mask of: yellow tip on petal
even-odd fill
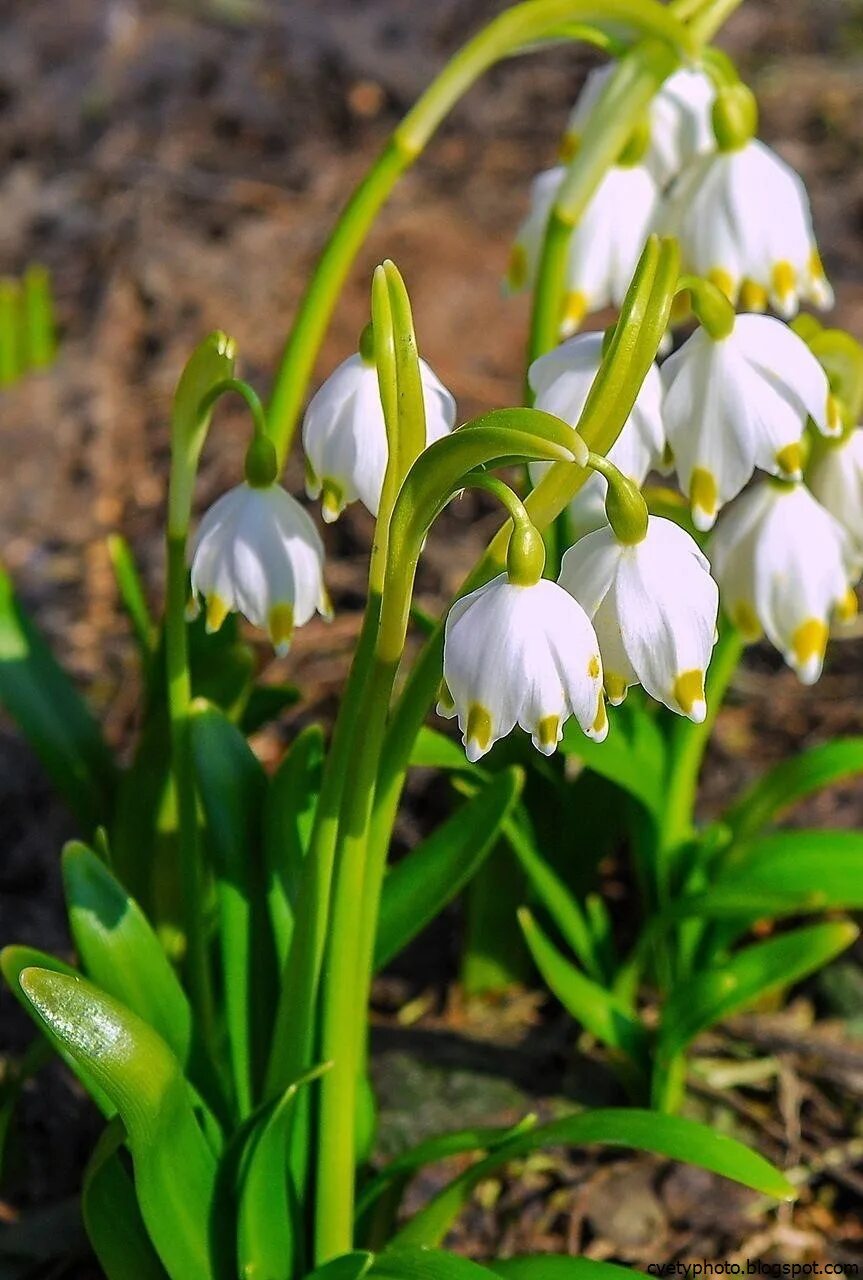
[[[841,402],[838,397],[832,393],[828,393],[826,412],[827,433],[831,435],[840,435],[843,429],[843,418]]]
[[[712,283],[727,297],[730,302],[735,303],[738,291],[736,281],[729,271],[721,267],[715,267],[708,271],[706,278]]]
[[[711,528],[715,521],[718,510],[718,488],[716,480],[712,473],[701,467],[696,467],[692,473],[690,481],[690,501],[692,509],[693,521],[697,529],[704,532]]]
[[[479,703],[473,703],[469,706],[467,729],[464,737],[466,753],[470,761],[474,762],[487,752],[492,744],[493,732],[491,713]]]
[[[321,483],[307,455],[305,461],[305,487],[307,495],[310,499],[317,499],[321,491]]]
[[[822,619],[809,618],[796,629],[792,637],[791,646],[794,666],[801,681],[806,684],[812,684],[817,680],[821,672],[828,639],[828,626]]]
[[[570,291],[566,296],[561,317],[561,329],[566,334],[571,334],[576,332],[587,314],[589,307],[589,300],[582,291]]]
[[[344,509],[345,505],[343,488],[331,479],[324,479],[320,489],[322,506],[321,511],[322,517],[325,523],[332,523],[336,521]]]
[[[588,665],[588,676],[592,679],[598,679],[601,674],[601,665],[599,657],[597,655],[593,655],[590,659]]]
[[[680,674],[675,681],[673,692],[674,698],[684,714],[696,723],[703,723],[706,717],[707,710],[704,685],[704,671],[697,669],[692,669]]]
[[[279,603],[271,608],[268,618],[268,629],[270,638],[277,656],[284,657],[289,651],[294,629],[294,614],[293,607],[288,603]]]
[[[208,635],[217,632],[221,627],[230,611],[228,604],[214,592],[206,599],[206,621],[205,625]]]
[[[576,131],[567,131],[562,138],[559,150],[559,160],[561,164],[568,164],[574,157],[579,149],[581,142],[581,137]]]
[[[797,480],[801,478],[803,459],[803,450],[800,442],[789,444],[778,450],[775,456],[776,463],[783,475],[789,479]]]
[[[608,719],[603,696],[601,692],[598,699],[596,715],[587,735],[597,741],[603,741],[607,735],[608,729]]]
[[[185,620],[189,623],[195,622],[200,613],[200,605],[197,596],[193,595],[187,601],[184,612]]]
[[[797,272],[793,265],[785,259],[774,264],[771,273],[772,291],[784,311],[792,310],[794,306],[797,284]]]
[[[623,702],[627,694],[628,684],[625,678],[614,673],[606,671],[604,677],[604,681],[605,691],[609,701],[614,706],[618,706]]]
[[[442,679],[439,686],[437,704],[437,713],[445,718],[452,718],[455,711],[455,703],[446,681]]]
[[[560,718],[556,715],[549,715],[540,719],[532,736],[534,744],[543,754],[548,755],[553,753],[560,738]]]
[[[835,611],[835,617],[837,622],[843,624],[847,624],[855,619],[859,611],[859,605],[856,593],[853,588],[849,587],[841,601],[837,605]]]
[[[826,275],[821,257],[817,248],[813,247],[810,253],[807,266],[810,275],[816,280],[826,280]]]
[[[528,264],[526,251],[523,245],[516,243],[511,249],[506,279],[507,287],[514,292],[518,292],[526,287],[528,280]]]
[[[753,643],[760,639],[763,633],[760,621],[754,606],[745,601],[739,601],[731,611],[732,620],[746,643]]]
[[[739,296],[739,304],[742,311],[760,313],[766,310],[768,302],[768,293],[759,283],[745,277],[741,284]]]

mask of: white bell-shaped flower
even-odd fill
[[[767,481],[749,490],[723,515],[708,547],[714,574],[719,583],[724,609],[747,641],[757,640],[763,632],[805,684],[815,683],[821,672],[831,622],[846,617],[854,610],[849,585],[859,571],[848,536],[835,518],[820,505],[804,485]]]
[[[713,650],[718,603],[718,588],[710,574],[710,566],[691,536],[671,521],[651,515],[642,541],[628,545],[620,542],[609,526],[586,535],[564,554],[558,581],[579,603],[593,623],[602,653],[606,692],[612,705],[621,703],[630,685],[641,684],[651,696],[699,724],[706,717],[705,674]]]
[[[819,451],[807,471],[806,483],[816,498],[847,531],[857,552],[863,557],[863,428],[858,427],[842,439],[825,447]]]
[[[825,436],[841,431],[841,422],[824,371],[804,341],[780,320],[762,315],[738,315],[728,336],[713,338],[704,326],[698,328],[661,369],[665,389],[662,416],[681,485],[690,500],[695,527],[705,531],[711,527],[720,508],[744,488],[756,467],[785,478],[799,479],[802,460],[801,441],[808,417]]]
[[[571,236],[567,264],[567,295],[561,323],[564,334],[574,332],[587,314],[609,306],[620,306],[654,221],[659,201],[659,191],[653,178],[644,165],[614,166],[607,172]],[[517,233],[508,271],[508,285],[514,292],[534,283],[550,212],[566,170],[560,166],[540,174],[533,183],[530,212]]]
[[[832,306],[833,296],[816,247],[807,192],[797,173],[768,147],[755,138],[737,149],[722,151],[699,159],[683,172],[670,190],[661,218],[661,231],[679,238],[684,270],[710,279],[736,304],[749,311],[763,311],[768,303],[785,318],[795,315],[802,299],[824,309]]]
[[[457,714],[468,760],[476,761],[518,724],[531,735],[535,747],[547,756],[554,751],[562,735],[564,722],[573,714],[587,735],[601,742],[608,728],[602,691],[602,667],[596,635],[582,608],[554,582],[542,579],[528,586],[513,583],[503,574],[453,604],[446,621],[443,664],[444,681],[453,703],[439,703],[438,713],[450,717]]]
[[[192,550],[191,579],[193,606],[199,596],[205,602],[207,631],[217,631],[230,611],[240,612],[254,625],[267,631],[279,657],[288,651],[295,626],[304,625],[316,611],[329,618],[331,611],[323,580],[324,548],[319,534],[305,509],[275,482],[262,488],[243,483],[224,494],[203,516]]]
[[[601,361],[603,333],[591,332],[575,336],[533,362],[529,369],[528,380],[535,397],[535,406],[564,420],[574,427],[579,420]],[[631,412],[607,457],[626,476],[640,487],[650,470],[660,466],[665,446],[662,407],[663,388],[658,366],[650,367]],[[576,536],[605,524],[604,505],[608,482],[600,475],[594,472],[583,486],[569,507],[570,520]],[[532,463],[530,467],[531,478],[535,484],[549,467],[544,463]]]
[[[712,152],[716,145],[711,126],[711,111],[715,96],[714,84],[703,71],[697,68],[683,68],[671,75],[654,97],[649,108],[649,144],[642,161],[660,188],[664,188],[688,165],[697,157]],[[562,158],[569,159],[577,151],[584,130],[600,96],[617,65],[613,63],[590,72],[571,113],[563,141]]]
[[[334,521],[349,502],[359,499],[373,516],[377,515],[388,458],[388,444],[376,368],[358,352],[341,363],[316,392],[307,409],[303,425],[303,443],[307,459],[307,491],[312,499],[322,495],[322,516],[327,523]],[[454,399],[425,361],[419,361],[425,409],[427,445],[449,433],[455,424],[456,408]]]

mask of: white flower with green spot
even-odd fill
[[[813,684],[821,674],[831,623],[852,616],[856,606],[849,584],[857,578],[860,566],[845,530],[803,485],[766,481],[747,492],[723,515],[711,540],[709,552],[725,610],[747,641],[753,642],[765,634],[805,684]]]
[[[448,718],[457,715],[468,759],[475,762],[518,724],[531,735],[535,747],[545,755],[553,753],[561,737],[566,720],[573,714],[587,736],[601,742],[608,730],[602,691],[602,667],[596,635],[582,608],[556,583],[542,579],[529,585],[518,585],[503,574],[453,604],[446,621],[443,666],[444,682],[452,703],[440,702],[438,712]]]
[[[559,417],[574,427],[579,420],[602,358],[603,333],[591,332],[575,336],[531,364],[528,376],[535,398],[535,407]],[[659,369],[654,363],[648,371],[629,416],[607,457],[626,477],[640,487],[651,470],[661,465],[665,446],[665,436],[662,413],[663,389]],[[570,521],[576,536],[605,524],[604,504],[608,483],[600,474],[592,473],[569,506]],[[536,484],[551,464],[533,463],[530,467],[531,478]]]
[[[710,573],[709,563],[689,534],[668,519],[650,516],[644,538],[632,544],[621,543],[610,526],[588,534],[564,554],[559,580],[593,622],[602,654],[606,693],[613,706],[621,702],[630,686],[640,683],[652,697],[697,723],[706,719],[705,675],[713,649],[718,605],[718,588]]]
[[[825,436],[841,432],[841,423],[824,371],[804,341],[779,319],[758,315],[740,315],[726,337],[713,337],[704,326],[698,328],[676,353],[663,362],[661,372],[664,385],[663,418],[681,487],[690,500],[694,524],[702,531],[711,528],[721,507],[741,492],[757,468],[787,479],[800,479],[803,456],[801,440],[809,417]]]
[[[857,552],[863,557],[863,428],[858,427],[841,439],[826,445],[817,452],[806,474],[806,483],[816,498],[847,531]]]
[[[267,631],[278,656],[287,654],[295,627],[306,624],[317,610],[324,618],[332,615],[323,580],[324,547],[313,522],[301,505],[275,482],[259,488],[245,482],[224,494],[203,516],[191,553],[191,581],[193,609],[199,597],[205,602],[207,631],[218,631],[229,612],[240,612],[254,625]]]
[[[388,459],[388,447],[384,417],[375,365],[358,353],[343,361],[318,390],[308,406],[303,423],[303,443],[307,460],[307,488],[310,498],[322,497],[322,517],[328,523],[336,520],[347,504],[359,499],[373,516],[377,515]],[[425,361],[419,360],[426,419],[426,445],[448,434],[455,424],[456,408],[454,399]]]

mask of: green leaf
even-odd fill
[[[360,1280],[368,1274],[374,1260],[374,1255],[368,1252],[356,1251],[336,1258],[317,1268],[306,1276],[303,1280]]]
[[[120,1156],[120,1150],[125,1140],[125,1127],[117,1116],[103,1132],[85,1171],[82,1192],[82,1212],[88,1237],[101,1267],[108,1280],[166,1280],[167,1275],[147,1234],[137,1201],[133,1183]]]
[[[0,568],[0,703],[14,720],[87,834],[108,819],[116,777],[115,765],[94,718],[22,608],[7,573]]]
[[[82,964],[91,980],[154,1028],[184,1066],[188,1063],[192,1034],[192,1014],[186,995],[146,917],[100,859],[85,845],[74,841],[64,848],[62,867],[71,931]]]
[[[575,1019],[602,1042],[622,1055],[641,1072],[646,1072],[649,1060],[649,1043],[646,1029],[619,997],[588,978],[564,957],[548,939],[536,923],[528,910],[523,908],[519,913],[519,920],[529,948],[540,972],[550,989]]]
[[[509,1280],[630,1280],[642,1274],[629,1268],[591,1259],[570,1257],[559,1255],[541,1255],[489,1261],[485,1264],[494,1274],[505,1277]]]
[[[496,776],[411,853],[389,871],[384,881],[375,951],[375,968],[381,968],[430,922],[466,884],[496,843],[502,823],[513,807],[523,784],[523,771],[512,768]]]
[[[20,985],[32,1015],[62,1043],[70,1056],[110,1099],[123,1119],[134,1167],[136,1193],[144,1223],[171,1280],[212,1280],[208,1233],[215,1178],[215,1160],[192,1111],[187,1085],[177,1061],[162,1039],[136,1015],[83,979],[31,967],[21,972]]]
[[[507,1162],[543,1147],[559,1145],[586,1145],[596,1143],[648,1151],[697,1166],[722,1175],[762,1193],[782,1199],[793,1198],[794,1191],[783,1175],[763,1158],[740,1143],[699,1123],[651,1111],[633,1108],[598,1110],[573,1115],[527,1131],[501,1146],[456,1178],[402,1228],[395,1238],[395,1245],[438,1246],[477,1185]]]
[[[427,726],[423,726],[416,737],[409,761],[411,767],[434,768],[446,771],[466,773],[475,776],[484,772],[468,761],[463,749],[455,740],[442,733]]]
[[[267,946],[270,941],[265,914],[260,854],[261,817],[267,786],[266,775],[241,733],[219,709],[200,700],[193,703],[190,725],[192,751],[207,824],[208,842],[213,856],[219,903],[219,931],[224,979],[225,1008],[233,1074],[241,1116],[251,1113],[256,1085],[265,1060],[267,1047],[264,1040],[273,1005],[269,981],[273,973],[273,962]]]
[[[673,988],[665,1005],[658,1043],[659,1056],[666,1062],[686,1048],[700,1032],[771,991],[789,986],[827,963],[852,943],[858,935],[857,927],[845,921],[805,927],[747,947],[737,953],[725,964],[696,974]]]
[[[140,653],[145,660],[149,660],[155,651],[158,632],[149,610],[144,591],[131,548],[125,538],[117,534],[111,534],[107,540],[107,549],[122,603],[130,620]]]
[[[655,817],[660,817],[665,797],[666,746],[662,733],[654,717],[631,695],[615,713],[611,730],[606,742],[598,743],[586,737],[572,718],[567,723],[559,749],[565,754],[578,757],[587,767],[620,787],[635,798]]]
[[[312,724],[301,731],[270,781],[265,800],[263,819],[263,845],[269,914],[275,940],[279,969],[284,969],[293,932],[295,906],[298,898],[305,854],[311,834],[320,788],[324,757],[324,736],[321,726]]]
[[[300,691],[296,685],[288,683],[256,684],[251,689],[240,719],[240,728],[245,735],[249,736],[277,718],[283,711],[297,703],[301,696]]]
[[[738,839],[753,835],[809,795],[846,778],[863,772],[863,736],[832,741],[796,755],[774,767],[755,782],[735,803],[727,813],[724,820]]]
[[[376,1260],[368,1275],[375,1280],[489,1280],[493,1273],[484,1267],[465,1258],[440,1251],[421,1248],[390,1248]]]

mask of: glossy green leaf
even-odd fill
[[[154,1028],[184,1066],[188,1063],[192,1032],[192,1017],[188,999],[148,920],[101,860],[87,846],[73,841],[64,849],[62,866],[70,926],[81,963],[91,980]]]
[[[783,761],[760,778],[738,799],[723,819],[738,839],[753,835],[812,793],[863,772],[863,736],[832,741],[803,752]]]
[[[440,769],[446,771],[467,773],[475,776],[484,772],[468,761],[462,746],[452,738],[427,726],[423,726],[416,737],[409,761],[411,767]]]
[[[177,1061],[162,1039],[138,1017],[87,981],[34,967],[22,971],[19,981],[32,1015],[62,1043],[70,1056],[111,1100],[124,1122],[134,1167],[136,1193],[144,1223],[171,1280],[212,1280],[209,1250],[209,1219],[215,1180],[215,1160],[192,1111],[187,1085]]]
[[[634,1108],[597,1110],[570,1116],[530,1130],[505,1143],[457,1177],[412,1218],[395,1237],[395,1245],[438,1246],[477,1185],[511,1159],[520,1158],[540,1148],[561,1145],[599,1144],[644,1150],[701,1167],[776,1198],[791,1198],[795,1192],[781,1173],[754,1151],[706,1126],[679,1117]]]
[[[54,658],[45,641],[27,617],[15,593],[9,575],[0,568],[0,704],[12,718],[41,761],[51,779],[88,835],[109,816],[116,779],[116,768],[97,723],[70,680]]]
[[[374,1261],[374,1254],[363,1251],[355,1251],[336,1258],[323,1265],[307,1275],[303,1280],[360,1280],[367,1275]]]
[[[263,819],[263,843],[268,905],[280,971],[285,966],[293,930],[295,905],[298,897],[305,854],[311,834],[320,789],[324,757],[324,737],[322,727],[312,724],[302,730],[270,780],[265,799]]]
[[[575,1019],[602,1042],[625,1057],[639,1070],[646,1070],[649,1058],[649,1045],[647,1033],[643,1025],[620,998],[587,977],[563,956],[544,934],[527,909],[519,911],[519,920],[527,943],[538,969],[551,990]]]
[[[654,717],[631,695],[627,702],[615,710],[611,730],[606,742],[598,743],[586,737],[572,718],[567,723],[559,749],[565,754],[576,756],[590,769],[616,784],[640,802],[648,812],[657,817],[661,816],[665,795],[665,768],[666,746],[660,729]]]
[[[457,1255],[423,1248],[395,1248],[387,1250],[377,1258],[369,1274],[371,1280],[443,1280],[489,1280],[493,1274],[483,1266]]]
[[[542,1255],[490,1261],[484,1264],[496,1275],[505,1277],[509,1280],[631,1280],[640,1273],[626,1267],[587,1258],[568,1257],[560,1255]]]
[[[239,730],[219,709],[200,700],[194,703],[190,726],[192,750],[201,798],[207,821],[207,839],[214,861],[219,906],[218,919],[224,981],[225,1010],[234,1080],[241,1116],[251,1113],[258,1073],[262,1070],[266,1046],[261,1040],[272,1008],[266,976],[273,971],[266,945],[269,939],[264,909],[260,850],[262,813],[267,784],[265,773]]]
[[[107,1280],[167,1280],[167,1274],[149,1238],[139,1208],[132,1179],[128,1173],[120,1155],[120,1150],[125,1140],[125,1127],[117,1116],[103,1132],[85,1171],[82,1192],[82,1212],[88,1237]]]
[[[402,861],[391,868],[384,881],[375,951],[375,968],[381,968],[430,922],[470,879],[497,842],[502,822],[511,811],[523,784],[523,772],[517,769],[509,769],[493,778]]]
[[[659,1055],[667,1061],[683,1050],[703,1030],[743,1008],[769,992],[791,985],[824,965],[853,943],[858,934],[856,927],[846,921],[805,927],[747,947],[733,955],[725,964],[696,974],[672,988],[664,1009],[658,1044]]]

